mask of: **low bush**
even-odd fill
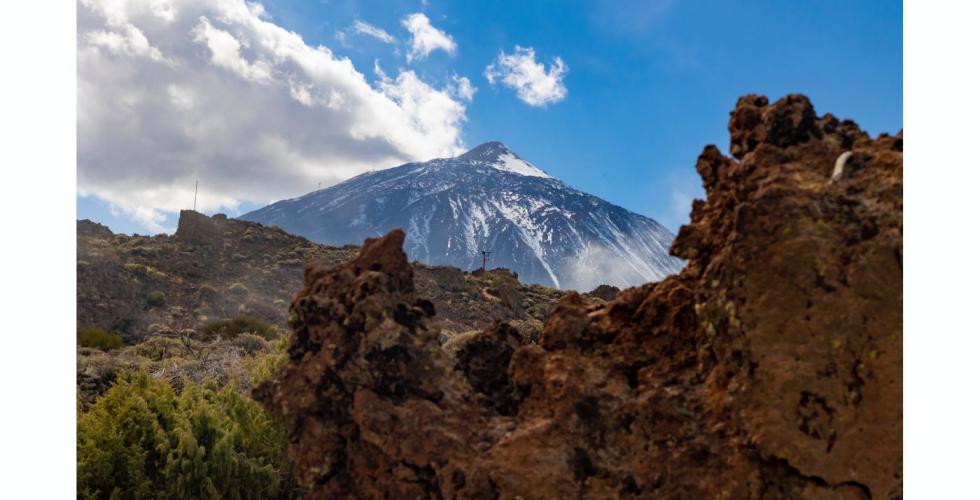
[[[198,289],[198,297],[202,300],[212,300],[218,296],[218,292],[213,286],[206,284],[202,284]]]
[[[227,289],[232,293],[239,295],[246,295],[249,293],[249,289],[245,285],[241,283],[234,283]]]
[[[210,321],[203,326],[200,331],[203,338],[208,339],[213,339],[217,338],[230,339],[235,338],[242,334],[249,333],[263,338],[268,340],[278,337],[278,329],[271,325],[261,320],[247,316],[239,316],[232,319]]]
[[[266,413],[257,402],[229,387],[219,389],[212,384],[187,383],[179,394],[167,383],[144,374],[134,374],[123,378],[79,418],[77,426],[77,489],[79,498],[273,498],[280,494],[282,473],[288,469],[286,450],[287,439],[281,426]]]
[[[161,291],[154,291],[149,293],[147,297],[147,302],[150,306],[155,307],[162,307],[166,305],[166,295]]]
[[[287,353],[289,342],[288,336],[281,336],[275,344],[274,349],[270,352],[259,354],[247,361],[247,369],[250,374],[252,384],[257,385],[266,380],[270,379],[278,373],[288,358]]]
[[[253,355],[267,348],[266,340],[257,335],[249,333],[242,333],[233,340],[232,344],[242,349],[246,354]]]
[[[166,274],[153,267],[133,262],[131,262],[124,265],[126,269],[150,279],[159,280],[163,280],[167,278]]]
[[[151,337],[145,341],[127,348],[127,350],[136,356],[142,357],[152,361],[160,361],[172,357],[186,353],[187,349],[177,338],[157,337]]]
[[[96,327],[86,327],[78,329],[77,334],[77,344],[83,347],[95,348],[105,350],[118,348],[123,346],[123,339],[118,335],[106,331],[106,330]]]

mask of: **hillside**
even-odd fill
[[[303,269],[310,265],[336,266],[357,256],[358,246],[334,247],[316,244],[276,228],[217,215],[210,217],[191,211],[182,211],[176,234],[149,236],[114,234],[106,227],[84,219],[77,222],[77,324],[80,334],[94,330],[110,336],[119,335],[124,345],[118,349],[78,347],[77,381],[81,405],[88,407],[126,371],[146,372],[167,380],[178,387],[187,381],[229,383],[243,393],[250,390],[257,364],[269,363],[278,358],[287,329],[288,305],[303,284]],[[508,322],[524,339],[537,340],[546,317],[565,292],[536,285],[525,285],[508,269],[468,272],[447,266],[432,266],[414,261],[412,270],[418,287],[429,297],[440,317],[435,323],[442,343],[452,350],[452,338],[466,338],[498,321]],[[591,300],[602,302],[618,290],[602,287]],[[212,333],[223,328],[239,328],[231,336],[215,338]]]
[[[198,329],[209,321],[246,315],[286,328],[287,306],[302,283],[303,268],[311,264],[331,266],[346,262],[358,254],[356,246],[334,247],[317,244],[279,229],[217,215],[211,218],[192,211],[182,211],[175,235],[146,236],[114,234],[106,227],[84,219],[77,222],[77,326],[95,326],[120,334],[130,343],[153,336],[158,330]],[[447,266],[435,266],[414,262],[415,280],[435,305],[447,335],[484,328],[497,320],[524,322],[536,329],[563,293],[554,289],[521,283],[514,274],[504,269],[470,273]]]
[[[358,243],[400,227],[406,232],[405,249],[411,259],[469,269],[480,268],[485,249],[492,265],[516,271],[522,281],[584,292],[603,284],[622,288],[660,280],[679,271],[684,263],[667,252],[674,235],[655,221],[568,186],[527,161],[501,143],[489,141],[457,157],[436,159],[363,174],[341,183],[294,199],[284,200],[244,215],[240,218],[275,226],[324,244]]]

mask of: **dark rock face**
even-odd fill
[[[401,232],[367,242],[359,258],[340,267],[311,269],[291,308],[294,329],[289,362],[277,378],[255,390],[257,398],[286,420],[299,481],[311,489],[311,497],[414,498],[893,498],[902,496],[902,136],[871,139],[850,122],[816,114],[805,96],[790,96],[770,105],[764,97],[741,98],[730,122],[734,160],[709,145],[697,161],[708,198],[694,203],[690,225],[683,227],[671,251],[689,262],[680,275],[622,292],[606,304],[567,294],[546,321],[538,344],[529,344],[498,325],[478,334],[452,354],[440,348],[428,326],[431,309],[414,292],[412,270],[401,251]],[[828,182],[838,156],[852,151],[844,178]]]
[[[603,284],[598,286],[589,293],[589,295],[608,301],[612,300],[619,294],[621,290],[619,288],[608,285]]]
[[[181,210],[178,223],[178,227],[175,236],[177,240],[188,244],[197,245],[212,245],[220,243],[222,235],[222,224],[226,219],[217,217],[213,218],[198,212],[190,210]]]
[[[464,344],[456,354],[457,362],[456,368],[462,372],[475,390],[485,396],[484,402],[501,414],[512,415],[516,412],[518,400],[516,390],[507,375],[507,369],[515,351],[522,345],[527,343],[517,330],[506,323],[497,323],[491,328],[477,335]]]
[[[76,231],[79,236],[102,238],[110,238],[114,236],[114,233],[106,226],[87,219],[82,220],[78,220],[76,224]]]

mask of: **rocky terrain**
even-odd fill
[[[335,247],[316,244],[278,229],[222,216],[208,217],[195,212],[183,211],[175,234],[150,236],[113,234],[107,227],[87,220],[78,221],[77,237],[78,295],[77,320],[79,327],[96,326],[121,334],[129,343],[145,339],[160,330],[198,329],[210,320],[247,316],[285,327],[289,302],[302,284],[303,268],[308,265],[337,265],[357,256],[357,246]],[[505,269],[469,272],[448,266],[435,266],[414,262],[417,287],[433,300],[439,312],[440,325],[447,335],[483,328],[499,320],[539,326],[564,292],[546,287],[519,282],[517,275]],[[601,297],[609,298],[607,290],[619,290],[606,286],[599,290]]]
[[[301,285],[306,265],[336,266],[357,256],[356,246],[334,247],[316,244],[273,227],[184,210],[175,235],[149,236],[114,234],[106,227],[84,219],[77,222],[77,324],[80,330],[93,327],[121,336],[127,346],[110,350],[79,347],[78,381],[82,402],[87,405],[108,388],[122,370],[149,371],[179,384],[181,380],[233,382],[247,392],[250,381],[245,369],[252,354],[275,351],[276,338],[217,341],[201,334],[216,322],[243,318],[269,324],[286,332],[288,305]],[[432,299],[440,318],[430,326],[438,331],[443,344],[459,334],[472,334],[499,321],[509,322],[525,339],[537,340],[544,321],[564,292],[521,282],[507,269],[470,272],[447,266],[431,266],[416,261],[413,265],[418,289]],[[609,298],[607,286],[600,296]]]
[[[694,203],[690,223],[682,228],[670,251],[688,263],[679,275],[619,293],[609,303],[568,293],[546,319],[537,343],[502,323],[444,344],[437,325],[440,309],[402,250],[406,235],[398,230],[366,243],[356,258],[342,265],[311,267],[290,307],[291,335],[287,362],[275,378],[255,388],[254,395],[286,423],[296,478],[314,498],[896,498],[902,497],[902,135],[871,138],[853,122],[816,114],[806,96],[791,95],[771,104],[764,96],[741,97],[730,117],[731,157],[708,145],[695,163],[708,197]]]
[[[209,320],[248,315],[276,324],[285,325],[288,303],[298,286],[305,264],[313,262],[332,265],[347,261],[357,253],[356,247],[335,248],[318,245],[276,229],[226,218],[220,215],[211,218],[195,212],[183,211],[180,216],[177,234],[149,236],[113,234],[107,227],[85,220],[77,222],[77,322],[79,326],[96,326],[121,334],[129,343],[145,339],[161,328],[176,330],[198,328]]]

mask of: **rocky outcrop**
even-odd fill
[[[99,238],[110,238],[114,236],[111,230],[106,226],[87,219],[77,220],[76,227],[76,233],[80,236]]]
[[[286,422],[298,480],[317,498],[848,498],[897,498],[902,493],[902,136],[870,138],[851,122],[817,116],[807,98],[796,95],[771,104],[759,95],[740,99],[730,121],[733,159],[709,145],[696,162],[708,199],[694,202],[690,223],[682,229],[671,251],[689,262],[680,276],[624,291],[608,302],[567,294],[546,321],[538,343],[529,343],[500,324],[473,335],[451,352],[441,348],[431,325],[432,305],[417,295],[399,231],[366,243],[357,259],[335,268],[311,268],[291,308],[292,337],[288,362],[276,379],[257,388],[254,395]],[[845,175],[828,183],[838,157],[850,151]]]
[[[609,301],[614,299],[621,291],[619,288],[613,286],[602,284],[604,285],[600,285],[591,291],[588,295],[599,298],[603,300]]]
[[[205,246],[220,245],[223,236],[222,225],[227,219],[223,214],[219,214],[212,218],[204,214],[190,210],[181,210],[180,212],[177,229],[174,235],[177,240],[187,244],[199,246]]]

